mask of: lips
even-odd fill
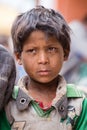
[[[38,74],[42,76],[46,76],[50,74],[50,70],[40,70],[39,69]]]

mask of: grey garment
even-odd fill
[[[1,45],[0,46],[0,110],[5,106],[11,97],[13,88],[15,83],[16,74],[16,70],[15,63],[13,56]]]
[[[73,120],[76,115],[79,116],[81,112],[82,106],[82,104],[83,98],[73,98],[68,99],[68,103],[66,97],[66,95],[65,97],[67,91],[66,87],[66,83],[63,78],[64,77],[58,76],[58,79],[59,83],[56,92],[56,96],[53,100],[52,103],[52,107],[53,105],[55,109],[50,113],[49,117],[40,117],[34,109],[31,103],[31,100],[35,100],[33,98],[29,96],[27,89],[26,91],[28,80],[29,80],[28,77],[26,77],[21,80],[20,79],[19,86],[20,86],[19,89],[18,94],[16,99],[12,100],[9,103],[7,107],[9,108],[10,106],[9,112],[6,108],[6,113],[8,120],[12,126],[12,130],[19,130],[17,129],[24,130],[49,130],[47,129],[54,130],[73,130]],[[71,119],[71,121],[69,120],[67,119]]]
[[[62,119],[63,119],[60,114],[58,110],[58,108],[56,108],[50,113],[49,117],[42,117],[38,116],[38,115],[30,103],[30,105],[28,105],[27,109],[23,110],[24,111],[19,111],[18,109],[15,101],[12,101],[10,105],[11,105],[11,115],[14,119],[12,123],[12,130],[19,130],[17,129],[24,130],[49,130],[47,129],[54,130],[73,130],[72,126],[72,122],[68,123],[68,118],[66,118],[62,123]],[[83,98],[79,99],[70,100],[69,105],[71,107],[74,109],[75,109],[75,113],[74,114],[72,110],[68,110],[68,114],[66,115],[70,116],[71,119],[75,117],[77,115],[79,116],[81,112],[82,106],[82,99]]]

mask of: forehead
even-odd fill
[[[32,42],[41,41],[45,41],[49,43],[51,41],[53,41],[58,42],[57,37],[56,39],[55,35],[50,34],[40,30],[38,30],[31,32],[31,33],[28,38],[27,37],[26,44],[27,42],[31,42],[34,41]]]
[[[31,32],[30,37],[29,35],[29,39],[45,39],[46,38],[46,34],[42,31],[39,30]]]

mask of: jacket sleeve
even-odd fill
[[[87,99],[86,97],[83,101],[82,106],[82,110],[80,115],[77,120],[76,124],[74,128],[74,130],[87,130]]]

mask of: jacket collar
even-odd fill
[[[67,102],[66,91],[67,91],[66,87],[66,83],[63,77],[59,75],[58,78],[58,85],[56,93],[56,97],[54,98],[52,102],[52,106],[54,106],[58,111],[62,117],[63,118],[65,118],[67,114]],[[34,100],[28,95],[28,91],[24,88],[28,87],[26,86],[27,84],[28,79],[29,81],[28,77],[25,77],[21,79],[18,84],[19,88],[18,94],[16,99],[17,107],[20,111],[22,111],[28,108],[29,104],[30,104],[31,100]]]
[[[53,101],[52,104],[55,108],[57,108],[58,111],[62,118],[65,119],[67,115],[67,105],[68,107],[67,95],[66,97],[67,93],[66,82],[64,78],[63,77],[59,75],[58,78],[59,83],[57,88],[56,95],[56,96]]]

